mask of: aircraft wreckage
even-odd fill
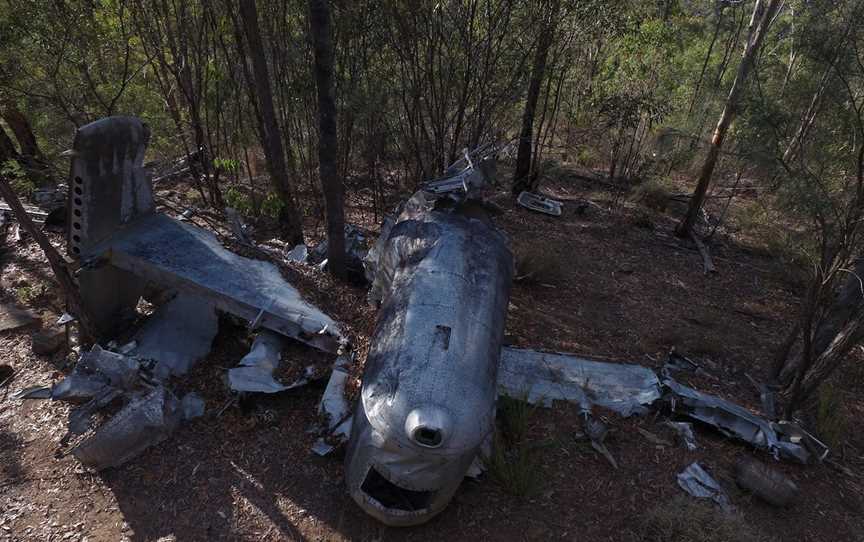
[[[514,263],[506,236],[496,228],[479,195],[494,180],[496,147],[488,146],[473,151],[449,168],[443,178],[425,184],[385,226],[363,263],[371,283],[370,298],[381,306],[356,404],[349,404],[344,393],[350,367],[350,349],[336,322],[302,298],[271,263],[244,258],[225,249],[211,233],[156,211],[149,178],[141,163],[150,133],[140,119],[112,116],[80,128],[76,134],[70,175],[68,237],[70,256],[81,261],[77,275],[83,301],[104,340],[129,327],[140,297],[165,300],[125,345],[86,351],[70,375],[50,388],[21,390],[16,396],[76,401],[79,405],[70,412],[70,434],[83,436],[71,453],[93,469],[116,466],[167,437],[184,420],[203,414],[204,404],[193,392],[178,399],[169,388],[168,377],[184,373],[209,352],[218,325],[217,310],[245,320],[257,335],[250,352],[226,376],[226,383],[237,393],[274,393],[305,384],[308,374],[288,386],[272,378],[286,340],[296,340],[337,357],[319,409],[328,426],[312,449],[323,456],[344,443],[347,491],[362,509],[387,525],[405,526],[423,523],[445,509],[465,476],[479,473],[495,427],[496,402],[499,393],[545,406],[558,399],[576,403],[593,447],[615,464],[602,441],[607,429],[591,413],[595,406],[626,416],[645,413],[662,403],[669,406],[676,418],[700,422],[780,457],[807,463],[825,458],[827,447],[792,423],[770,421],[734,404],[678,384],[668,374],[637,365],[601,362],[571,355],[513,348],[502,345]],[[117,398],[123,401],[122,409],[96,428],[92,416]],[[688,447],[696,448],[691,424],[669,422],[686,437]],[[310,251],[300,246],[285,257],[303,260]]]

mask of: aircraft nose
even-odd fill
[[[434,406],[424,406],[413,410],[408,414],[405,424],[405,431],[410,440],[420,446],[428,448],[438,448],[444,443],[452,432],[452,422],[448,413],[440,407]]]

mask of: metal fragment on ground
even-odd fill
[[[98,470],[121,465],[150,447],[163,441],[178,427],[183,417],[180,403],[172,393],[162,386],[158,386],[148,393],[136,396],[112,418],[96,430],[94,434],[86,438],[72,450],[72,454],[88,467]]]
[[[523,191],[518,196],[517,201],[520,205],[530,210],[554,216],[560,216],[562,213],[563,204],[559,201],[551,199],[536,193]]]
[[[240,392],[271,393],[276,393],[301,386],[308,382],[308,375],[305,375],[290,385],[285,385],[277,381],[273,376],[281,361],[281,353],[284,347],[285,341],[284,337],[272,331],[262,330],[255,339],[249,353],[241,359],[237,367],[228,370],[229,385],[232,390]]]
[[[312,448],[315,453],[322,456],[327,455],[347,441],[350,435],[353,419],[351,406],[345,398],[346,385],[349,379],[350,363],[347,358],[340,356],[335,363],[320,403],[318,409],[318,414],[326,421],[325,436],[319,439],[314,443]]]
[[[51,398],[51,392],[52,388],[49,386],[32,386],[30,387],[24,388],[10,395],[10,398],[14,400],[25,399],[47,399]]]
[[[738,405],[711,395],[705,394],[666,378],[662,384],[673,393],[673,408],[674,412],[713,426],[723,434],[746,441],[755,446],[767,450],[778,458],[794,459],[802,463],[808,463],[814,456],[801,441],[796,443],[794,439],[785,433],[778,433],[779,425],[758,416]]]
[[[183,419],[188,420],[203,416],[205,412],[205,401],[195,392],[190,392],[181,399],[181,407]]]
[[[288,261],[292,261],[300,263],[306,263],[309,257],[309,251],[308,247],[304,244],[298,244],[290,250],[285,252],[284,259]]]
[[[171,375],[182,375],[188,372],[193,364],[208,354],[218,330],[218,319],[214,306],[205,298],[182,293],[158,309],[150,316],[134,336],[135,347],[128,351],[130,355],[140,359],[157,361],[154,373],[160,378],[165,378]]]
[[[82,355],[72,372],[64,379],[53,386],[51,396],[54,400],[83,401],[90,400],[97,396],[107,388],[115,388],[123,390],[130,390],[134,388],[139,378],[140,365],[138,360],[125,355],[102,349],[99,345],[94,345],[92,349]]]
[[[728,497],[721,486],[711,475],[706,472],[698,462],[694,462],[683,471],[677,475],[677,481],[679,486],[690,495],[697,498],[707,498],[712,500],[726,510],[731,509],[731,505]]]
[[[688,451],[694,451],[698,449],[695,434],[693,430],[693,424],[688,422],[681,422],[667,421],[666,424],[676,432],[679,440]]]
[[[518,399],[524,398],[531,402],[550,406],[553,400],[563,400],[581,404],[585,395],[591,404],[607,408],[625,416],[642,413],[661,396],[660,383],[655,373],[644,366],[594,361],[569,354],[553,353],[507,347],[502,347],[498,381],[499,393]]]
[[[800,491],[797,485],[780,471],[754,459],[745,457],[737,462],[735,471],[737,484],[770,504],[779,507],[785,507],[794,503],[800,495]]]
[[[11,304],[0,304],[0,332],[15,330],[24,327],[35,324],[38,319],[35,314],[28,310],[22,309]]]

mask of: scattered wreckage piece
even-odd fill
[[[375,281],[381,289],[383,301],[368,357],[345,460],[347,489],[359,506],[385,524],[406,526],[426,522],[446,507],[494,426],[497,371],[513,265],[505,237],[485,217],[465,214],[460,205],[438,210],[419,192],[409,201],[387,237]]]
[[[130,355],[140,359],[155,360],[154,374],[159,378],[166,378],[170,375],[181,375],[187,373],[194,363],[203,358],[210,352],[213,341],[218,331],[218,318],[214,306],[206,299],[187,294],[179,294],[157,309],[134,335],[134,347],[129,350]]]
[[[91,350],[82,354],[73,371],[64,379],[53,386],[51,392],[51,398],[55,400],[76,401],[88,401],[97,397],[108,389],[133,390],[139,382],[139,372],[141,368],[139,361],[134,358],[118,353],[103,349],[98,344],[93,346]]]
[[[727,495],[720,485],[698,462],[694,462],[683,471],[677,475],[677,480],[679,487],[692,496],[698,498],[705,498],[710,499],[719,505],[723,509],[728,511],[732,509],[732,506]]]
[[[693,429],[693,424],[688,422],[676,422],[669,420],[666,421],[666,425],[673,429],[677,434],[679,440],[684,447],[689,451],[696,451],[698,447]]]
[[[165,441],[179,425],[184,417],[181,403],[174,394],[162,386],[157,386],[148,393],[136,396],[114,416],[72,450],[72,454],[86,466],[98,470],[121,465],[150,447]]]
[[[268,330],[262,330],[256,337],[248,354],[241,359],[237,367],[228,370],[228,382],[231,389],[238,392],[267,393],[276,393],[299,387],[308,383],[311,376],[314,371],[314,367],[308,367],[304,375],[294,382],[288,385],[278,382],[273,375],[275,370],[279,367],[281,360],[281,353],[285,345],[285,338],[279,334]]]
[[[559,201],[551,199],[533,192],[522,191],[517,198],[517,203],[522,206],[530,210],[557,217],[562,215],[563,203]]]
[[[584,394],[591,404],[612,410],[624,416],[645,412],[661,395],[660,381],[654,371],[643,366],[603,362],[582,358],[572,354],[554,353],[508,347],[502,347],[497,383],[501,394],[550,407],[553,400],[562,400],[582,404]]]
[[[812,461],[820,461],[826,457],[829,451],[826,446],[794,424],[789,422],[773,423],[752,413],[743,407],[717,397],[699,392],[667,378],[662,384],[672,393],[673,412],[713,426],[725,435],[743,440],[758,448],[765,449],[777,458],[793,459],[805,464]]]
[[[792,505],[798,499],[800,492],[798,486],[781,472],[763,463],[752,458],[743,458],[736,463],[735,471],[736,483],[742,488],[751,492],[763,500],[774,506],[785,507]]]
[[[352,405],[346,400],[346,386],[349,380],[350,360],[344,356],[340,356],[335,363],[319,406],[318,415],[326,421],[325,436],[320,438],[313,444],[312,449],[317,455],[324,456],[329,454],[338,447],[347,442],[351,434],[353,419]]]
[[[10,331],[33,325],[38,321],[37,315],[28,310],[23,309],[11,304],[0,304],[0,332]]]

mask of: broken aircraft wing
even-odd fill
[[[499,393],[515,398],[549,406],[553,400],[562,400],[582,404],[584,395],[591,404],[610,409],[625,416],[643,412],[661,396],[660,383],[654,371],[643,366],[595,361],[568,354],[552,353],[508,347],[502,347],[498,377]]]
[[[89,252],[96,258],[105,253],[109,263],[116,267],[157,283],[209,299],[217,308],[245,319],[328,352],[337,352],[341,335],[335,322],[321,311],[304,300],[296,289],[284,280],[276,266],[271,263],[239,256],[225,249],[213,234],[161,214],[154,214],[138,219]]]

